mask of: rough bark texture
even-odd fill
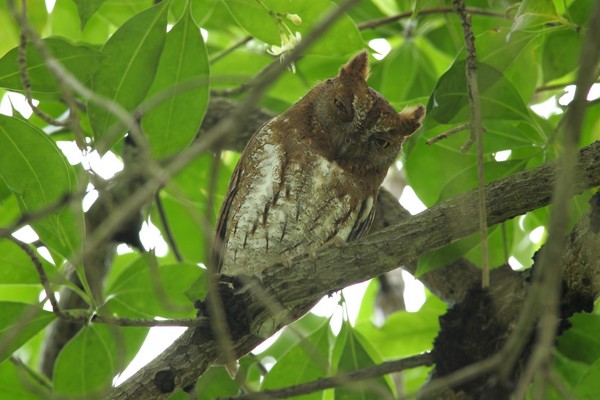
[[[314,254],[298,257],[285,265],[277,264],[265,271],[262,281],[265,289],[249,290],[254,294],[259,293],[261,299],[256,298],[246,303],[247,314],[252,317],[251,332],[266,332],[265,326],[281,324],[280,319],[274,322],[265,305],[264,297],[276,298],[281,305],[293,314],[330,292],[374,277],[399,265],[407,265],[421,255],[459,239],[477,230],[477,193],[471,192],[445,201],[418,215],[406,219],[341,248],[327,247]],[[108,399],[165,398],[172,392],[164,388],[188,387],[219,355],[208,325],[194,330],[188,330],[166,351],[126,382],[112,391]],[[549,204],[557,163],[551,162],[529,171],[525,171],[492,183],[486,186],[489,225],[499,223],[529,211]],[[500,326],[508,326],[507,320],[515,317],[516,304],[526,293],[526,280],[511,271],[496,272],[501,279],[492,278],[493,293],[489,300],[499,316],[496,322]],[[450,302],[467,298],[471,289],[462,278],[473,280],[473,269],[463,262],[456,272],[442,269],[427,274],[423,279],[435,293]],[[581,150],[576,170],[577,176],[573,183],[574,192],[579,193],[586,189],[600,184],[600,141]],[[249,333],[234,340],[234,355],[241,356],[263,340]],[[593,298],[600,292],[600,281],[595,279],[600,266],[592,263],[589,267],[594,271],[585,274],[585,289]],[[572,282],[570,274],[574,270],[567,268],[565,283],[576,288],[581,279]],[[598,219],[596,211],[589,225],[598,228]],[[461,283],[456,291],[455,278]],[[580,240],[587,240],[583,233]],[[392,212],[385,208],[382,212]]]

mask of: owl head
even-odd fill
[[[323,82],[312,89],[318,94],[313,98],[315,118],[323,135],[327,136],[333,158],[338,162],[345,164],[354,164],[363,168],[386,171],[397,157],[406,138],[421,127],[421,123],[425,113],[423,105],[397,112],[383,96],[366,84],[369,71],[368,52],[362,51],[342,67],[338,75]]]

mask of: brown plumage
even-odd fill
[[[368,67],[368,54],[363,51],[349,61],[336,76],[317,85],[287,111],[268,122],[254,134],[244,151],[230,181],[228,192],[222,207],[216,229],[216,253],[215,264],[220,272],[227,275],[245,274],[259,277],[262,270],[275,262],[314,250],[333,240],[344,242],[360,238],[367,232],[373,219],[378,191],[389,167],[396,159],[406,138],[420,128],[426,110],[420,105],[397,113],[386,99],[367,85]]]

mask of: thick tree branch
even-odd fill
[[[432,208],[393,226],[381,230],[342,248],[329,247],[321,249],[314,254],[297,257],[291,264],[277,264],[265,270],[262,279],[263,285],[289,310],[298,312],[327,293],[377,276],[400,265],[406,265],[419,256],[477,231],[477,192],[471,192],[445,201]],[[209,331],[189,329],[162,354],[110,394],[110,399],[164,398],[177,387],[185,387],[193,383],[219,356],[216,344]],[[488,205],[488,224],[493,225],[535,209],[549,204],[554,180],[557,170],[557,162],[551,162],[529,171],[524,171],[485,186]],[[600,141],[580,151],[572,192],[577,193],[600,184]],[[252,332],[258,332],[260,327],[272,322],[272,316],[265,310],[263,301],[256,299],[247,303],[247,315],[252,317]],[[249,351],[264,339],[250,334],[234,340],[234,351],[239,357]]]

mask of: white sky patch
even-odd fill
[[[403,270],[402,275],[405,284],[404,295],[404,299],[405,303],[406,311],[411,312],[416,312],[420,310],[426,299],[425,293],[424,286],[420,281],[416,279],[408,272]]]
[[[538,115],[544,118],[548,118],[553,115],[562,114],[563,111],[557,106],[557,99],[555,95],[547,100],[541,103],[536,104],[531,106],[531,109]]]
[[[45,0],[45,3],[48,14],[52,12],[56,2],[56,0]]]
[[[380,60],[384,58],[388,55],[392,48],[390,44],[386,39],[382,38],[377,38],[369,41],[368,46],[376,52],[372,55],[375,59]]]
[[[25,243],[31,243],[36,241],[39,240],[39,237],[35,231],[28,225],[27,225],[14,232],[13,232],[12,236]]]
[[[523,266],[515,257],[511,256],[510,255],[508,262],[508,263],[512,270],[519,270],[523,268]]]
[[[543,226],[539,226],[533,230],[529,233],[529,238],[533,243],[538,244],[542,241],[545,232],[545,228]]]
[[[200,28],[200,32],[203,39],[205,43],[208,41],[209,33],[206,29]]]
[[[32,115],[33,111],[27,102],[25,96],[18,93],[10,92],[5,94],[0,102],[0,113],[9,116],[13,116],[13,108],[19,112],[23,117],[28,118]],[[34,99],[33,104],[37,106],[40,102]]]
[[[184,327],[155,327],[150,329],[147,337],[137,354],[125,370],[113,380],[113,385],[119,385],[152,360],[161,353],[187,329]]]
[[[511,150],[501,150],[503,151],[499,151],[493,154],[494,158],[497,162],[502,162],[508,160],[512,152]]]
[[[558,103],[563,106],[566,106],[573,100],[575,92],[576,86],[574,85],[570,85],[565,87],[565,92],[567,92],[558,99]],[[587,97],[587,100],[591,101],[600,98],[600,84],[596,83],[591,87]]]
[[[157,257],[163,257],[167,255],[169,249],[167,243],[163,239],[159,229],[153,224],[151,222],[145,221],[142,225],[140,233],[140,239],[143,245],[147,249],[152,249]]]
[[[400,204],[405,208],[413,215],[417,214],[427,209],[423,202],[420,200],[410,185],[406,185],[399,200]]]

